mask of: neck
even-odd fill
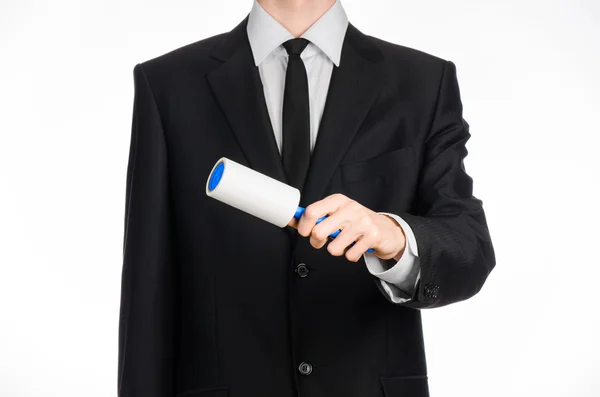
[[[265,10],[268,13],[291,33],[295,37],[299,37],[333,5],[336,0],[256,0]]]

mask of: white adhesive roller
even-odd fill
[[[286,226],[294,216],[298,208],[301,193],[295,188],[222,156],[214,166],[208,178],[206,185],[206,194],[211,197],[282,228]]]
[[[206,183],[206,194],[210,197],[264,220],[281,228],[286,227],[293,218],[299,219],[306,208],[298,206],[300,199],[300,191],[295,188],[224,157],[221,157],[216,163],[210,173]],[[328,236],[334,239],[341,231],[339,229]],[[317,225],[328,216],[324,215],[316,221]],[[371,247],[366,252],[374,252]]]

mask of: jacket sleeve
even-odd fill
[[[481,200],[473,196],[473,180],[466,172],[463,161],[467,154],[466,143],[470,137],[469,127],[462,115],[462,108],[455,66],[452,62],[446,61],[442,75],[434,115],[429,133],[424,144],[423,162],[418,188],[415,213],[397,214],[409,224],[415,236],[418,249],[420,265],[420,276],[412,296],[397,304],[418,309],[438,307],[467,299],[478,293],[495,265],[495,256]],[[381,289],[381,283],[376,279],[377,286]]]
[[[126,182],[125,217],[123,244],[123,261],[119,327],[118,360],[118,395],[122,397],[173,397],[174,328],[174,262],[172,257],[168,185],[167,148],[162,123],[152,91],[142,65],[138,63],[133,70],[135,91],[130,146]]]

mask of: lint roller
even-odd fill
[[[306,209],[298,205],[300,200],[300,191],[295,188],[238,163],[223,156],[216,163],[210,173],[206,183],[206,195],[270,223],[282,228],[287,226],[292,217],[299,219]],[[328,237],[334,238],[342,231],[338,230]],[[323,216],[317,220],[317,224],[328,216]],[[366,252],[374,252],[371,247]]]

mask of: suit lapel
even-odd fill
[[[383,72],[381,67],[382,53],[366,36],[356,29],[353,25],[349,24],[343,44],[340,66],[333,69],[325,106],[309,168],[307,177],[302,194],[301,205],[305,206],[319,200],[339,163],[375,100],[381,86]]]
[[[208,82],[236,137],[251,168],[282,182],[287,183],[285,172],[268,113],[258,69],[254,64],[250,45],[247,36],[246,27],[248,18],[246,18],[230,32],[225,35],[223,39],[212,51],[210,56],[225,63],[207,75]]]

